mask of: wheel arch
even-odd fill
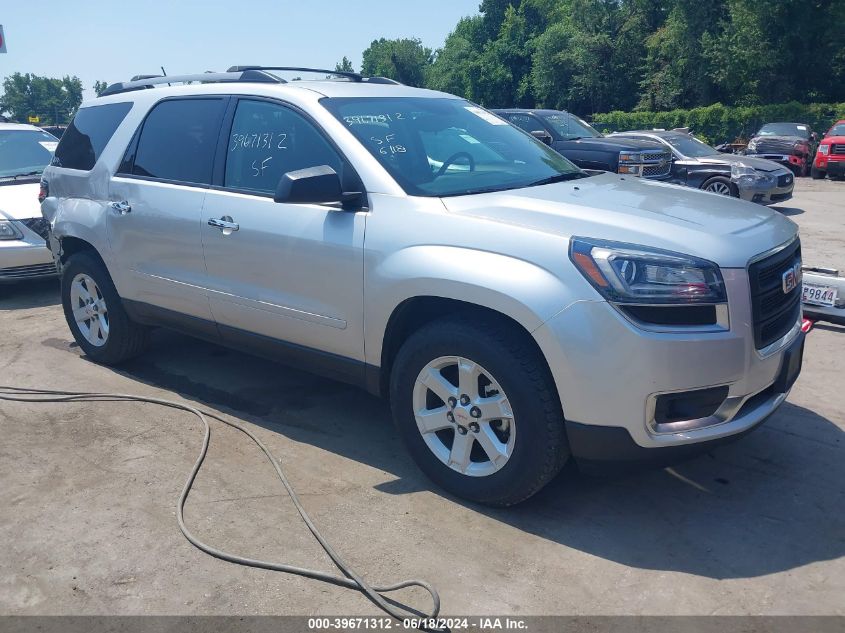
[[[394,360],[404,342],[418,330],[437,319],[458,315],[498,321],[505,324],[523,337],[527,343],[535,349],[550,376],[552,375],[547,359],[540,346],[529,329],[513,317],[490,307],[447,297],[428,295],[420,295],[406,299],[396,306],[388,319],[381,345],[380,365],[371,380],[370,389],[385,397],[389,394],[389,382]]]

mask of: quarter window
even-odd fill
[[[105,105],[85,107],[79,110],[63,135],[51,162],[53,166],[87,171],[92,169],[116,130],[132,107],[132,103],[115,103]]]
[[[313,124],[292,109],[274,103],[262,101],[241,100],[237,107],[228,141],[224,184],[228,188],[274,194],[282,174],[288,172],[327,164],[342,174],[342,160],[336,151]]]
[[[214,156],[226,101],[219,99],[182,99],[164,101],[155,106],[144,122],[139,139],[132,172],[136,175],[172,181],[207,185],[211,183]]]

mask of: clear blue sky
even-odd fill
[[[92,84],[96,79],[111,82],[127,80],[134,74],[159,74],[162,64],[169,75],[225,69],[234,64],[290,65],[332,68],[345,54],[359,71],[362,51],[376,38],[417,37],[430,48],[439,48],[460,17],[477,13],[480,0],[367,0],[347,3],[336,0],[201,0],[142,0],[134,3],[121,0],[44,0],[36,5],[26,1],[1,0],[0,21],[5,30],[8,54],[0,54],[0,82],[15,71],[57,77],[68,75],[81,77],[87,99],[93,96]]]

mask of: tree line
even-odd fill
[[[39,125],[60,125],[68,123],[82,102],[83,96],[83,84],[77,76],[66,76],[62,78],[51,78],[28,73],[17,72],[6,78],[3,83],[3,93],[0,97],[0,115],[5,114],[10,121],[26,123],[33,117]],[[98,96],[107,88],[106,82],[97,81],[91,86]]]
[[[718,102],[732,107],[792,102],[845,102],[845,0],[481,0],[478,15],[462,18],[438,51],[427,47],[418,39],[376,39],[363,53],[362,74],[387,76],[409,85],[427,87],[459,95],[489,107],[542,107],[565,109],[582,115],[619,110],[659,111],[703,106]]]

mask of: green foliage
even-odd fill
[[[407,85],[419,87],[424,85],[428,66],[432,63],[433,55],[431,49],[424,47],[419,39],[391,39],[382,38],[373,41],[363,53],[362,73],[369,76],[382,76],[391,78]]]
[[[461,19],[425,71],[426,86],[466,97],[491,107],[538,106],[567,109],[579,114],[637,109],[655,111],[694,108],[718,102],[736,107],[791,102],[845,102],[845,49],[841,37],[845,0],[482,0],[479,15]]]
[[[689,127],[695,135],[713,144],[733,141],[737,137],[749,138],[763,123],[774,121],[785,121],[806,123],[819,133],[824,133],[836,120],[845,119],[845,102],[802,104],[795,101],[779,104],[727,107],[719,103],[704,107],[657,112],[645,111],[624,112],[618,111],[593,115],[593,124],[602,131],[620,131],[657,128],[666,129]]]
[[[68,122],[82,101],[82,84],[80,78],[66,76],[60,79],[39,76],[31,74],[14,73],[3,81],[4,94],[0,99],[0,112],[7,112],[12,121],[27,122],[29,116],[39,116],[41,124],[63,124]]]
[[[98,97],[102,95],[102,93],[106,90],[108,86],[107,82],[98,80],[94,82],[92,87],[95,93]]]
[[[335,68],[336,71],[349,72],[355,72],[351,61],[345,56],[344,56],[340,62],[336,63]]]

